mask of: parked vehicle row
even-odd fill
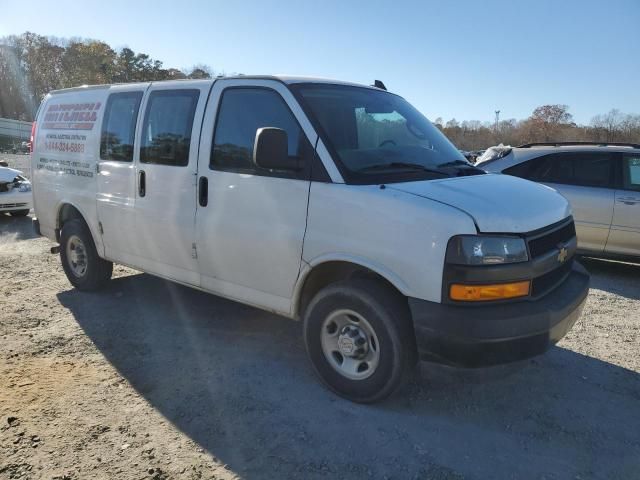
[[[32,166],[37,230],[60,244],[61,263],[72,285],[84,290],[98,289],[111,277],[113,261],[177,282],[304,321],[304,341],[313,366],[323,382],[340,395],[358,402],[378,401],[393,392],[420,358],[466,367],[503,363],[540,354],[564,336],[581,314],[588,290],[589,276],[574,259],[577,244],[571,210],[565,198],[551,189],[508,175],[490,175],[470,165],[442,133],[403,98],[386,91],[380,81],[373,87],[310,78],[241,76],[209,80],[161,82],[75,88],[49,93],[40,107],[34,131]]]
[[[19,154],[30,154],[30,146],[31,148],[30,142],[22,141],[24,142],[13,144],[9,146],[0,147],[0,153]]]

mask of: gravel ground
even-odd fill
[[[70,287],[48,240],[33,236],[29,219],[1,215],[0,224],[0,479],[182,479],[245,478],[542,479],[640,479],[640,265],[584,259],[594,278],[584,316],[563,341],[544,356],[514,365],[466,372],[423,363],[413,381],[387,402],[371,406],[355,405],[334,396],[319,384],[306,360],[299,323],[119,267],[108,289],[97,294],[82,293]]]

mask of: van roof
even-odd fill
[[[354,86],[370,88],[378,90],[377,87],[327,78],[306,76],[280,75],[241,75],[223,76],[219,76],[209,79],[190,79],[168,80],[148,82],[139,82],[95,85],[85,85],[62,89],[54,90],[50,92],[51,95],[75,91],[81,91],[107,89],[115,85],[121,86],[126,85],[136,86],[147,85],[170,82],[201,82],[205,81],[214,82],[221,79],[253,79],[274,80],[282,82],[286,84],[305,83],[313,83],[334,84]]]

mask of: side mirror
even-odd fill
[[[253,161],[255,165],[262,168],[274,170],[298,170],[298,159],[295,157],[289,157],[288,152],[288,140],[286,131],[278,128],[265,127],[257,130],[255,138],[253,154]]]

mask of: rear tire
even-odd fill
[[[23,217],[28,215],[30,211],[29,209],[25,209],[23,210],[11,211],[10,214],[11,216],[16,217]]]
[[[415,337],[406,298],[376,279],[355,279],[330,285],[317,293],[306,310],[304,318],[304,337],[308,355],[317,374],[330,389],[339,395],[354,402],[371,403],[379,401],[389,396],[400,386],[417,362]]]
[[[73,219],[64,223],[60,236],[60,255],[63,268],[70,283],[80,290],[87,291],[93,291],[102,288],[112,276],[113,263],[99,257],[89,228],[82,219]]]

